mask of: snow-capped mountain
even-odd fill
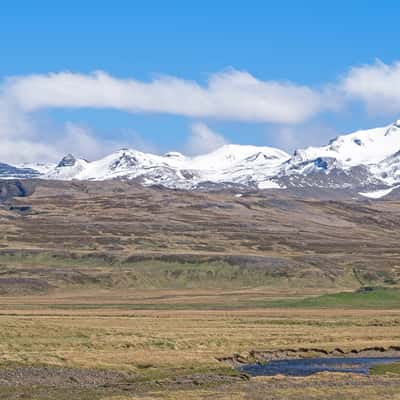
[[[161,185],[169,188],[192,189],[230,186],[234,185],[262,189],[282,188],[345,189],[368,197],[368,193],[375,193],[372,197],[379,197],[376,193],[389,193],[400,184],[400,120],[388,126],[366,130],[362,130],[335,138],[326,146],[297,149],[292,156],[281,150],[269,147],[234,145],[225,145],[211,153],[193,157],[187,157],[177,152],[170,152],[163,155],[150,154],[130,149],[122,149],[101,159],[90,162],[68,154],[57,164],[35,163],[14,167],[7,164],[0,164],[0,178],[35,178],[65,180],[81,180],[134,179],[145,185]]]
[[[389,185],[394,185],[400,181],[400,150],[378,163],[370,167],[371,172],[381,180]]]
[[[145,153],[130,149],[122,149],[102,159],[90,162],[68,155],[54,168],[42,175],[43,178],[68,180],[72,179],[83,180],[103,180],[116,178],[133,179],[140,179],[144,185],[162,185],[172,188],[193,188],[197,185],[205,182],[222,183],[226,182],[243,184],[247,185],[262,182],[275,175],[282,163],[290,158],[288,154],[280,150],[266,147],[231,145],[226,145],[209,154],[190,158],[176,152],[170,152],[162,156]]]
[[[24,163],[17,166],[17,168],[24,169],[28,169],[33,170],[41,175],[47,174],[49,172],[54,169],[57,165],[58,164],[53,163],[38,162],[34,163]]]
[[[289,187],[338,188],[342,189],[349,188],[356,190],[371,190],[380,189],[392,185],[400,181],[400,173],[396,173],[396,163],[400,168],[400,121],[396,121],[394,124],[380,128],[359,131],[338,137],[330,141],[328,145],[320,147],[312,147],[296,150],[290,160],[283,165],[275,178],[282,185]]]
[[[80,159],[76,159],[72,154],[68,154],[64,156],[56,166],[47,170],[42,176],[49,179],[58,179],[63,180],[80,179],[76,177],[90,164],[86,160]]]
[[[330,142],[328,145],[320,147],[309,147],[305,149],[296,150],[292,159],[295,163],[313,160],[320,158],[331,158],[336,160],[341,163],[344,168],[359,165],[366,165],[378,163],[391,155],[398,150],[400,150],[400,119],[393,124],[379,128],[358,131],[345,135],[339,136]]]

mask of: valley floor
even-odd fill
[[[0,367],[0,399],[100,399],[104,400],[153,399],[349,399],[398,398],[400,391],[400,375],[392,374],[365,376],[333,374],[323,374],[306,378],[248,378],[235,371],[230,362],[218,360],[236,354],[245,359],[251,359],[251,351],[306,348],[339,349],[347,351],[365,348],[398,346],[400,342],[400,309],[308,308],[261,307],[249,306],[249,298],[260,301],[268,298],[276,301],[291,293],[265,288],[229,290],[164,290],[160,289],[113,291],[64,291],[52,294],[8,297],[2,297],[0,309],[0,348],[2,369]],[[231,302],[232,298],[236,299],[235,306]],[[189,306],[182,308],[182,302]]]
[[[229,400],[250,399],[400,399],[400,365],[376,369],[371,376],[323,374],[306,378],[250,378],[233,367],[238,362],[263,361],[262,353],[280,350],[280,354],[312,353],[315,349],[340,352],[373,348],[374,353],[400,347],[400,209],[398,200],[371,202],[304,199],[282,193],[247,193],[240,197],[231,192],[197,193],[144,188],[125,182],[38,182],[11,187],[8,182],[0,212],[0,399],[64,400],[209,399]]]

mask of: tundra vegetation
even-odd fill
[[[365,201],[308,199],[280,193],[248,193],[238,198],[231,192],[195,193],[143,188],[124,182],[79,183],[39,182],[24,195],[5,197],[0,212],[0,399],[87,399],[117,400],[150,399],[351,399],[400,398],[399,364],[373,367],[370,376],[325,373],[303,378],[277,377],[249,378],[234,367],[243,362],[267,361],[266,355],[314,356],[321,351],[348,353],[362,351],[382,354],[400,349],[400,255],[398,250],[400,213],[397,201]]]

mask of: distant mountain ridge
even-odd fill
[[[391,193],[400,183],[400,119],[394,123],[385,127],[363,130],[337,137],[324,146],[296,150],[292,156],[277,148],[228,144],[210,153],[194,157],[187,157],[177,152],[171,152],[161,155],[150,154],[131,149],[122,149],[96,161],[89,162],[83,159],[76,158],[71,154],[66,155],[58,164],[37,163],[14,166],[0,163],[0,178],[6,179],[10,178],[70,180],[81,180],[134,179],[145,185],[160,185],[168,188],[192,190],[236,185],[253,189],[302,189],[306,188],[323,189],[345,189],[373,198],[381,197],[375,193]]]

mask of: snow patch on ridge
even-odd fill
[[[359,192],[360,195],[371,199],[378,199],[386,196],[392,192],[394,190],[400,187],[400,186],[396,186],[386,189],[378,190],[370,192],[366,192],[366,193]]]
[[[276,182],[275,182],[271,180],[266,180],[262,182],[259,182],[258,184],[258,188],[261,189],[282,189],[285,187],[283,187]]]

